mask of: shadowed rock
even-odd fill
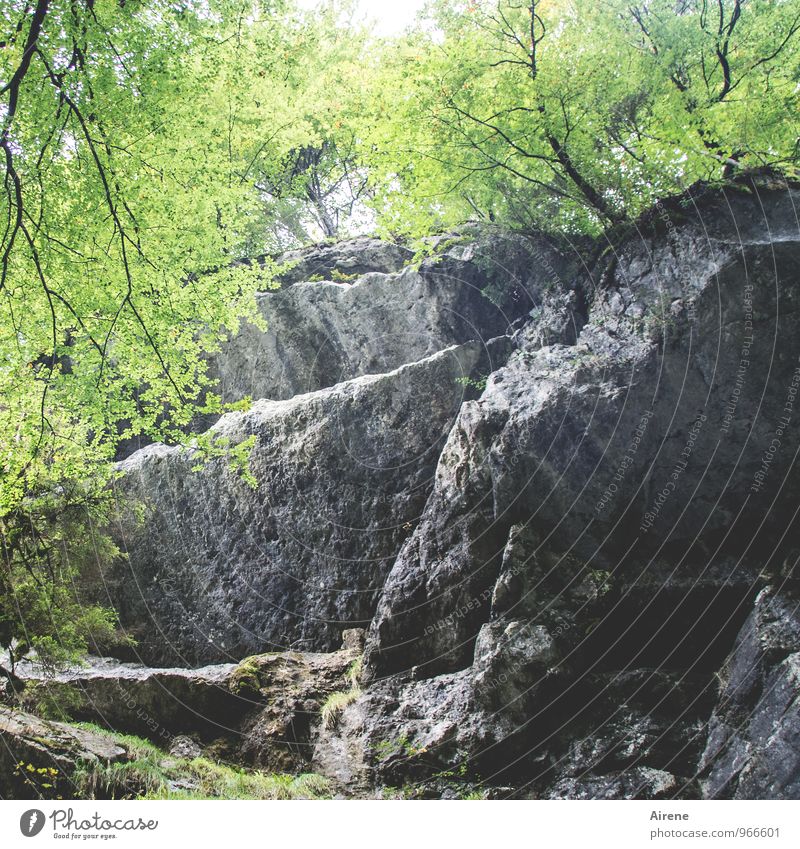
[[[759,595],[754,610],[741,630],[733,650],[720,674],[721,691],[719,701],[709,722],[709,737],[700,765],[704,795],[708,798],[737,798],[800,799],[800,596],[795,592],[779,591],[769,586]]]
[[[128,750],[108,736],[59,722],[50,722],[18,710],[0,706],[0,798],[37,798],[41,795],[53,799],[59,791],[68,798],[71,785],[71,776],[79,764],[109,764],[127,760]]]

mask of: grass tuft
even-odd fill
[[[321,709],[322,724],[324,728],[329,730],[335,727],[339,719],[341,714],[346,707],[358,698],[361,693],[360,688],[356,687],[348,691],[340,691],[332,693],[326,700]]]

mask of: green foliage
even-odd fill
[[[237,443],[233,443],[229,438],[211,430],[195,437],[191,444],[195,452],[196,462],[192,467],[192,471],[200,471],[209,461],[219,458],[226,460],[229,471],[240,478],[252,489],[257,488],[258,482],[251,470],[250,463],[251,452],[256,443],[257,439],[254,434]]]
[[[480,393],[484,391],[487,384],[488,376],[484,376],[479,378],[474,378],[470,376],[463,376],[456,379],[456,383],[462,386],[470,388]]]
[[[360,686],[360,681],[363,670],[363,654],[355,660],[352,663],[345,672],[345,678],[349,683],[352,689]]]
[[[338,691],[331,694],[327,697],[321,708],[321,718],[323,727],[327,729],[331,729],[335,727],[341,714],[346,707],[357,699],[361,693],[360,688],[355,687],[347,691]]]
[[[20,702],[23,709],[45,719],[64,722],[72,719],[86,705],[86,700],[82,692],[69,684],[64,682],[46,680],[27,682],[20,698]]]
[[[373,746],[373,750],[376,756],[381,760],[386,760],[392,757],[402,757],[407,759],[416,757],[427,752],[427,748],[415,746],[407,735],[402,735],[396,739],[379,741]]]
[[[94,492],[82,482],[72,481],[23,500],[15,509],[0,517],[0,646],[8,652],[11,667],[30,652],[35,652],[37,661],[47,669],[78,661],[88,648],[99,644],[107,646],[120,641],[115,630],[116,616],[100,604],[98,564],[121,555],[110,538],[96,529],[105,518],[110,494],[106,491]]]
[[[249,772],[202,759],[196,759],[186,764],[186,772],[190,781],[195,779],[199,785],[197,790],[170,789],[168,785],[163,784],[157,789],[151,791],[143,798],[158,799],[196,799],[315,800],[332,798],[332,788],[329,780],[319,774],[305,773],[297,775]]]
[[[72,777],[75,787],[73,791],[76,798],[127,799],[136,798],[159,799],[315,799],[331,798],[330,781],[317,774],[287,775],[250,771],[216,762],[206,758],[185,759],[173,757],[147,741],[131,735],[112,734],[92,724],[82,724],[94,732],[108,736],[128,750],[129,760],[108,764],[83,762]]]
[[[717,5],[694,0],[657,0],[642,5],[615,0],[599,4],[586,0],[435,0],[429,7],[429,22],[387,49],[375,108],[382,120],[374,132],[373,174],[375,201],[385,229],[415,233],[453,225],[469,217],[572,233],[594,233],[633,218],[659,198],[678,192],[696,180],[719,180],[743,168],[767,165],[792,170],[798,165],[798,71],[800,56],[800,13],[794,3],[765,0],[721,0]]]
[[[39,766],[26,760],[20,760],[14,766],[14,775],[15,783],[19,783],[25,790],[25,798],[35,798],[59,800],[64,797],[61,795],[65,777],[58,768],[51,766]]]
[[[5,192],[0,193],[0,218],[9,222],[0,241],[0,355],[5,366],[0,373],[0,469],[0,516],[51,481],[93,476],[98,459],[110,456],[117,438],[145,434],[156,439],[175,438],[191,420],[200,398],[215,408],[203,355],[254,313],[252,294],[270,270],[230,265],[248,240],[245,222],[259,206],[254,189],[232,179],[237,167],[221,143],[224,101],[210,107],[206,62],[220,58],[209,20],[169,4],[83,4],[56,0],[36,6],[42,13],[33,49],[25,53],[21,43],[36,36],[35,22],[22,26],[13,49],[1,51],[0,78],[15,81],[7,96],[0,143],[5,155]],[[21,11],[7,8],[10,21]]]
[[[357,273],[351,274],[344,273],[337,269],[333,269],[331,276],[334,282],[345,283],[349,283],[357,280],[359,276]]]

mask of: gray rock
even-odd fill
[[[72,787],[72,776],[79,764],[111,764],[128,760],[127,749],[109,736],[58,722],[49,722],[22,711],[0,706],[0,798],[13,799],[56,798],[69,798]]]
[[[148,737],[163,746],[169,746],[176,735],[196,733],[208,740],[218,737],[237,735],[240,720],[252,707],[251,701],[229,690],[229,680],[237,668],[235,664],[223,664],[196,669],[176,668],[153,668],[131,663],[120,663],[111,658],[92,658],[88,665],[52,673],[27,665],[21,667],[19,673],[27,685],[22,697],[24,705],[32,707],[46,699],[47,704],[63,706],[64,719],[91,721],[112,729]]]
[[[352,650],[362,654],[365,641],[366,633],[364,629],[345,629],[342,633],[342,643],[341,648],[344,650]]]
[[[169,754],[174,757],[191,760],[202,756],[202,747],[193,739],[185,735],[178,735],[172,739],[169,749]]]
[[[765,190],[759,197],[733,191],[728,197],[707,196],[673,228],[624,243],[604,273],[574,345],[548,336],[552,314],[538,330],[535,317],[517,336],[519,350],[489,380],[481,398],[464,404],[439,460],[433,492],[421,521],[391,569],[368,636],[365,681],[375,680],[341,727],[348,742],[338,755],[362,751],[377,729],[390,730],[370,712],[390,712],[395,723],[407,728],[397,707],[410,699],[420,720],[406,731],[415,748],[428,739],[444,756],[438,764],[465,762],[500,781],[514,768],[537,794],[552,797],[697,795],[694,774],[710,711],[711,675],[723,660],[754,596],[758,571],[785,570],[787,551],[775,547],[800,496],[800,480],[790,461],[800,446],[798,431],[792,427],[800,350],[793,347],[800,241],[793,211],[798,192]],[[793,725],[786,721],[770,744],[782,747],[783,771],[771,765],[779,749],[755,759],[753,742],[729,746],[745,797],[794,793]],[[670,674],[680,692],[684,676],[695,682],[680,707],[669,691],[656,698],[653,683],[645,680],[632,695],[615,683],[650,665]],[[797,693],[792,662],[785,655],[774,669],[773,701],[763,711],[773,719],[792,706]],[[493,642],[511,627],[530,651]],[[718,794],[735,793],[729,780]],[[606,693],[598,703],[592,683]]]
[[[357,650],[345,649],[327,654],[319,653],[284,652],[251,657],[242,662],[229,681],[231,692],[252,700],[252,709],[241,725],[237,755],[244,763],[274,772],[307,772],[317,738],[322,726],[321,711],[329,696],[351,690],[353,684],[347,674],[360,655]]]
[[[266,324],[266,331],[246,323],[210,362],[211,374],[219,380],[218,390],[224,401],[237,401],[244,397],[282,399],[327,387],[362,375],[387,372],[451,346],[475,340],[488,340],[506,333],[535,306],[553,313],[552,321],[564,323],[570,306],[577,310],[577,301],[563,293],[561,308],[543,306],[543,289],[557,269],[568,279],[566,261],[545,242],[497,233],[484,236],[469,236],[466,245],[459,242],[448,248],[446,241],[416,268],[401,266],[412,258],[409,251],[372,240],[354,240],[323,249],[297,252],[292,285],[258,295],[258,308]]]
[[[245,329],[216,362],[229,398],[253,391],[282,397],[314,389],[290,401],[260,402],[247,414],[225,416],[213,431],[235,442],[255,435],[252,491],[219,458],[198,471],[190,450],[153,447],[122,464],[120,538],[131,555],[114,583],[124,622],[139,625],[147,656],[194,664],[292,644],[339,653],[284,652],[241,664],[230,692],[255,706],[242,722],[241,757],[274,768],[314,768],[366,796],[382,785],[410,787],[434,797],[460,795],[454,784],[525,798],[798,798],[800,627],[797,617],[793,514],[800,499],[800,478],[793,460],[800,447],[800,356],[794,320],[800,305],[799,189],[757,180],[724,193],[704,192],[658,211],[582,276],[542,239],[508,238],[480,231],[440,238],[418,269],[399,268],[403,252],[357,264],[378,246],[333,248],[316,262],[340,282],[289,282],[261,299],[269,330]],[[355,629],[368,627],[363,674],[335,723],[318,722],[324,697],[351,686],[345,668],[361,649]],[[348,250],[352,269],[359,279],[341,280]],[[136,522],[136,502],[144,503],[144,524]],[[766,580],[781,588],[757,595]],[[507,341],[482,344],[496,333]]]
[[[742,629],[735,646],[720,676],[722,684],[719,703],[709,722],[708,741],[700,763],[703,793],[706,798],[775,799],[800,799],[800,599],[795,595],[766,588],[758,597],[753,612]]]
[[[385,784],[400,786],[410,780],[422,780],[439,771],[460,768],[466,743],[477,745],[481,729],[476,728],[477,717],[468,674],[464,672],[416,682],[384,681],[375,683],[356,700],[345,707],[335,728],[320,730],[312,761],[313,769],[351,788],[367,787]]]
[[[351,671],[361,651],[352,647],[329,653],[282,652],[248,657],[239,664],[220,664],[197,669],[175,668],[151,668],[136,664],[121,664],[109,658],[91,658],[86,665],[49,674],[28,663],[18,669],[26,688],[18,698],[22,705],[34,707],[45,699],[49,705],[62,707],[64,720],[88,720],[116,731],[141,735],[168,751],[172,759],[193,759],[206,753],[274,772],[306,772],[321,723],[321,710],[328,696],[353,688]],[[59,723],[50,723],[55,730],[68,728],[71,739],[84,740],[79,729]],[[97,741],[87,731],[86,738],[95,746],[111,744],[100,734]],[[6,725],[11,728],[11,720],[0,713],[0,735]]]
[[[670,773],[646,767],[636,767],[619,773],[600,777],[593,776],[582,779],[565,778],[554,785],[547,798],[554,799],[591,800],[603,799],[610,800],[633,799],[672,799],[680,786],[680,781]]]
[[[371,272],[390,273],[399,271],[413,259],[413,251],[401,245],[367,237],[360,237],[328,244],[324,243],[286,252],[273,259],[280,270],[279,280],[284,286],[318,277],[333,281],[335,275],[357,276]]]
[[[800,494],[800,478],[788,462],[800,445],[800,429],[780,423],[797,390],[799,349],[794,348],[794,313],[800,306],[800,239],[792,211],[799,198],[796,190],[752,196],[737,192],[723,200],[713,195],[668,234],[643,235],[624,244],[604,276],[575,345],[551,344],[540,348],[541,335],[529,330],[506,366],[492,373],[481,398],[464,404],[438,462],[434,490],[414,534],[406,542],[386,582],[367,643],[367,675],[397,674],[415,666],[428,676],[469,666],[479,629],[490,617],[491,597],[513,526],[523,526],[533,542],[526,552],[531,564],[540,553],[565,562],[578,585],[590,573],[614,573],[619,584],[634,582],[668,541],[672,569],[697,578],[715,561],[708,552],[739,552],[758,530],[765,537],[784,525]],[[776,353],[775,339],[786,340]],[[545,592],[538,609],[549,603]]]
[[[411,532],[427,500],[437,456],[462,400],[470,390],[464,382],[493,367],[492,354],[479,343],[469,343],[379,376],[366,376],[288,401],[257,401],[249,412],[226,414],[211,433],[236,445],[251,437],[255,439],[249,464],[255,483],[254,489],[222,457],[203,463],[195,450],[154,445],[141,450],[118,466],[123,474],[116,486],[120,509],[116,537],[127,556],[109,582],[124,625],[137,631],[140,655],[149,663],[185,665],[237,659],[263,650],[297,647],[319,650],[337,649],[344,629],[366,626],[372,616],[378,592],[402,542]]]

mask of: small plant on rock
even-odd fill
[[[350,689],[346,691],[338,691],[330,694],[323,704],[321,711],[322,727],[329,730],[336,726],[344,709],[361,695],[361,690],[359,682],[363,665],[363,657],[358,657],[349,667],[345,673],[345,679],[350,685]]]

